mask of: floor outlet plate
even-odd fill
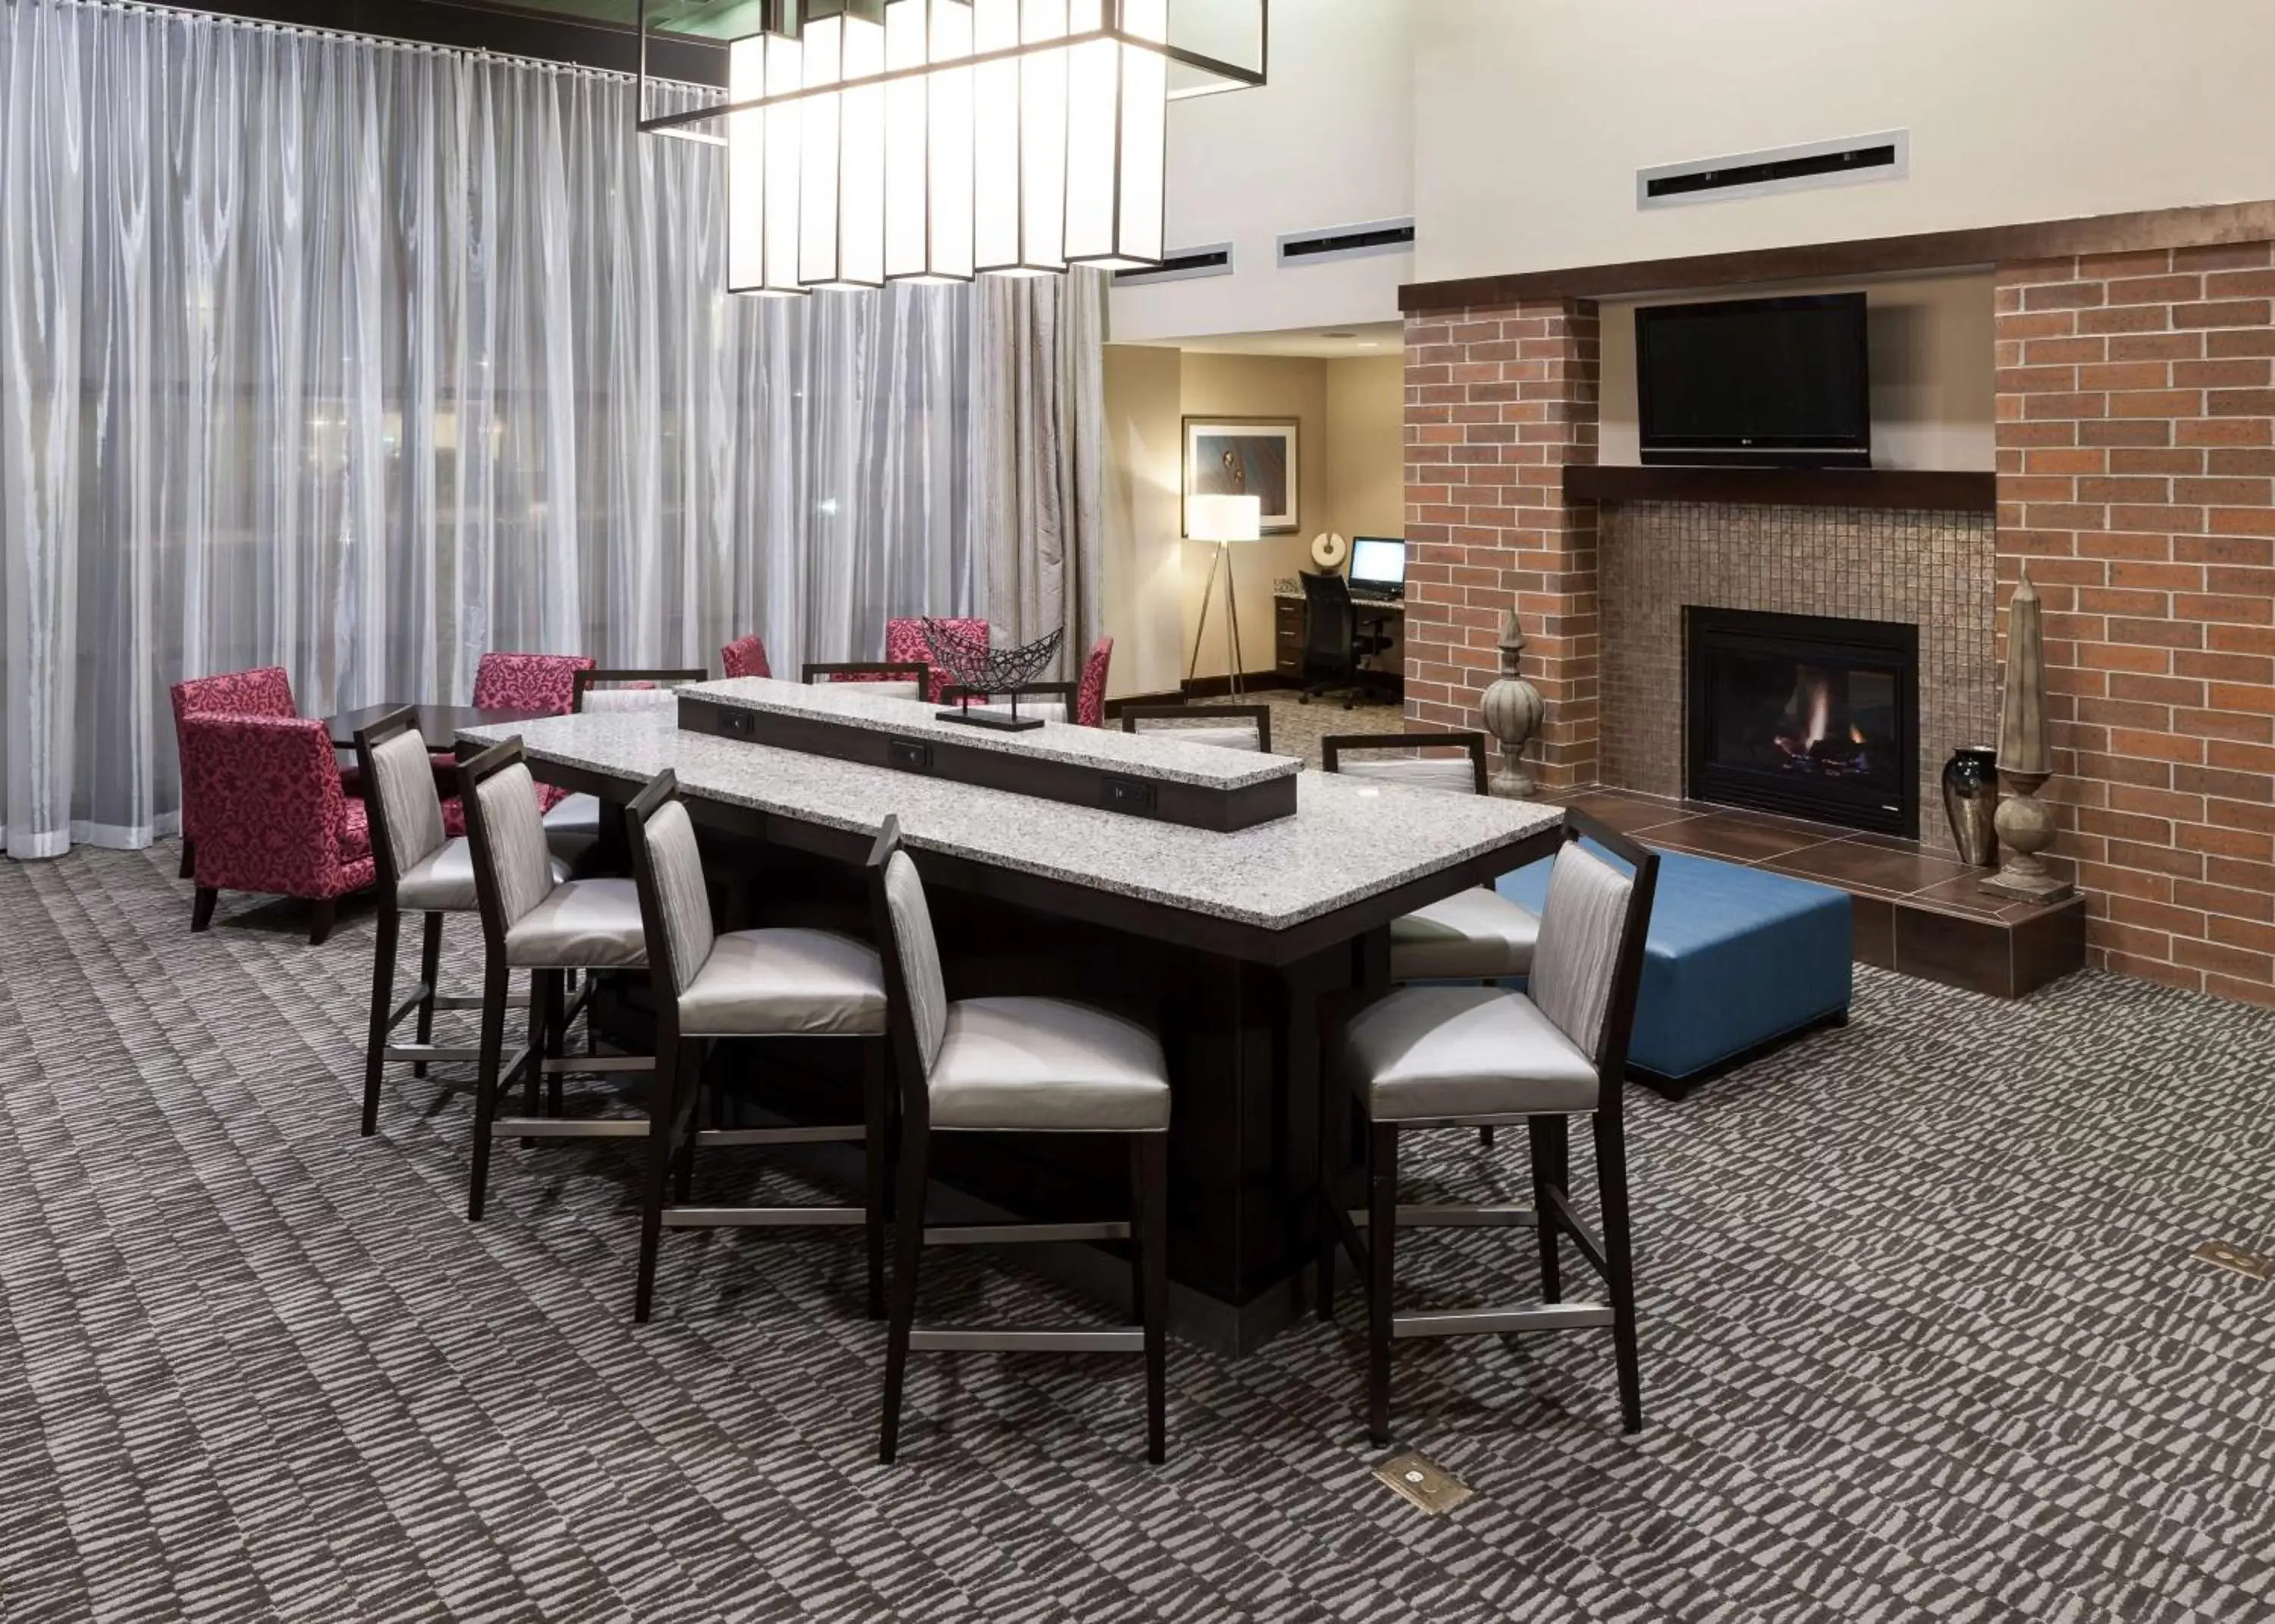
[[[1449,1511],[1470,1498],[1473,1491],[1415,1449],[1401,1450],[1377,1462],[1373,1469],[1376,1476],[1426,1514],[1438,1515]]]

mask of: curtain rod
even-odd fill
[[[73,9],[179,16],[244,30],[334,41],[534,68],[556,73],[586,77],[631,87],[639,83],[634,73],[474,47],[462,47],[215,12],[164,0],[6,0],[6,4],[51,5]],[[649,83],[715,95],[717,88],[661,77],[650,72]]]

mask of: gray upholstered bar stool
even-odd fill
[[[405,706],[357,731],[353,744],[364,785],[374,861],[378,913],[360,1132],[367,1137],[375,1133],[384,1064],[408,1061],[421,1076],[429,1062],[478,1061],[480,1049],[433,1044],[435,1011],[480,1008],[480,997],[441,994],[438,985],[445,920],[451,913],[470,914],[478,910],[473,865],[466,838],[448,836],[427,745],[415,727],[416,707]],[[405,913],[423,916],[419,978],[408,998],[397,1004],[395,985],[401,925]],[[416,1011],[415,1043],[390,1043],[395,1028]],[[565,878],[565,868],[556,863],[552,877]]]
[[[1364,1008],[1348,1023],[1322,1112],[1334,1109],[1335,1083],[1345,1084],[1366,1126],[1368,1195],[1364,1239],[1335,1187],[1328,1134],[1321,1136],[1321,1187],[1328,1197],[1319,1265],[1322,1311],[1332,1311],[1334,1246],[1339,1235],[1368,1281],[1369,1431],[1377,1445],[1388,1442],[1391,1342],[1400,1338],[1610,1326],[1613,1333],[1625,1431],[1642,1428],[1622,1103],[1624,1069],[1656,878],[1657,856],[1576,813],[1555,858],[1527,993],[1481,986],[1429,985],[1398,988]],[[1395,1237],[1400,1227],[1531,1224],[1538,1230],[1543,1301],[1518,1307],[1401,1314],[1392,1312]],[[1534,1200],[1531,1209],[1502,1205],[1401,1205],[1396,1196],[1400,1136],[1416,1129],[1520,1122],[1530,1129]],[[1568,1118],[1591,1117],[1603,1231],[1599,1239],[1573,1210],[1568,1191]],[[1608,1303],[1563,1301],[1558,1237],[1568,1236],[1606,1283]],[[1577,842],[1583,832],[1619,861],[1607,862]]]
[[[1491,981],[1528,974],[1540,925],[1538,917],[1488,885],[1468,889],[1394,921],[1390,936],[1390,974],[1393,980],[1470,979]],[[1480,797],[1488,792],[1484,735],[1476,730],[1334,736],[1321,739],[1322,767],[1326,772]]]
[[[1392,922],[1389,971],[1392,980],[1473,979],[1491,983],[1528,974],[1539,928],[1538,917],[1487,884],[1462,891]],[[1319,742],[1324,771],[1462,794],[1485,796],[1488,782],[1484,733],[1462,731],[1329,736]],[[1494,1143],[1493,1129],[1481,1128],[1479,1137],[1487,1147]]]
[[[1181,741],[1267,753],[1271,752],[1271,709],[1267,704],[1192,706],[1171,705],[1129,706],[1119,714],[1124,732],[1157,734]]]
[[[694,827],[669,769],[651,782],[625,810],[626,828],[644,924],[656,1016],[656,1068],[634,1318],[643,1323],[650,1318],[660,1234],[665,1228],[864,1225],[867,1230],[869,1315],[882,1318],[887,1182],[887,999],[881,956],[868,942],[820,929],[777,927],[716,932]],[[783,1037],[848,1039],[864,1048],[864,1117],[848,1125],[698,1129],[706,1054],[715,1039]],[[763,1207],[687,1205],[687,1184],[695,1148],[826,1143],[865,1142],[868,1159],[863,1205]]]
[[[888,817],[869,858],[873,904],[884,958],[902,1111],[895,1264],[880,1453],[886,1464],[895,1460],[907,1357],[911,1349],[1145,1353],[1146,1371],[1148,1460],[1164,1460],[1168,1146],[1171,1094],[1161,1046],[1153,1031],[1101,1008],[1053,998],[1013,996],[949,1001],[921,876]],[[1131,1240],[1133,1304],[1140,1326],[1092,1329],[916,1328],[920,1253],[926,1245]],[[926,1221],[930,1137],[935,1132],[1121,1134],[1130,1137],[1135,1221],[933,1225]]]
[[[666,711],[676,709],[679,687],[705,681],[707,674],[703,668],[631,669],[595,668],[578,670],[572,674],[571,712],[577,714]],[[547,836],[556,853],[574,863],[583,857],[601,836],[602,808],[596,796],[581,792],[566,797],[543,815]]]
[[[486,954],[475,1129],[469,1198],[469,1219],[482,1217],[493,1139],[501,1136],[535,1139],[646,1137],[647,1122],[630,1118],[568,1119],[562,1117],[561,1081],[567,1075],[649,1071],[654,1062],[646,1056],[566,1055],[566,973],[575,971],[644,971],[646,963],[644,928],[635,882],[629,878],[559,880],[519,739],[488,748],[458,766]],[[504,1015],[510,976],[518,969],[530,973],[529,1040],[502,1077]],[[498,1115],[498,1096],[518,1076],[524,1077],[525,1115],[515,1119]],[[540,1115],[541,1082],[547,1114]]]

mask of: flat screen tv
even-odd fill
[[[1641,460],[1647,465],[1869,467],[1871,458],[1865,297],[1856,292],[1637,308],[1636,328]]]

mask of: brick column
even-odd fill
[[[2266,243],[2002,265],[1997,295],[1999,554],[2001,610],[2025,560],[2045,601],[2051,717],[2058,775],[2047,788],[2065,819],[2053,854],[2072,859],[2090,907],[2090,959],[2099,966],[2235,998],[2275,1004],[2275,261]]]
[[[1544,790],[1567,789],[1596,782],[1599,676],[1595,504],[1565,502],[1561,483],[1564,465],[1597,460],[1599,323],[1592,302],[1558,300],[1411,316],[1406,325],[1406,532],[1410,550],[1406,616],[1406,715],[1416,722],[1476,729],[1481,692],[1498,672],[1496,641],[1501,611],[1514,604],[1529,640],[1524,671],[1546,699],[1546,721],[1527,752]]]

